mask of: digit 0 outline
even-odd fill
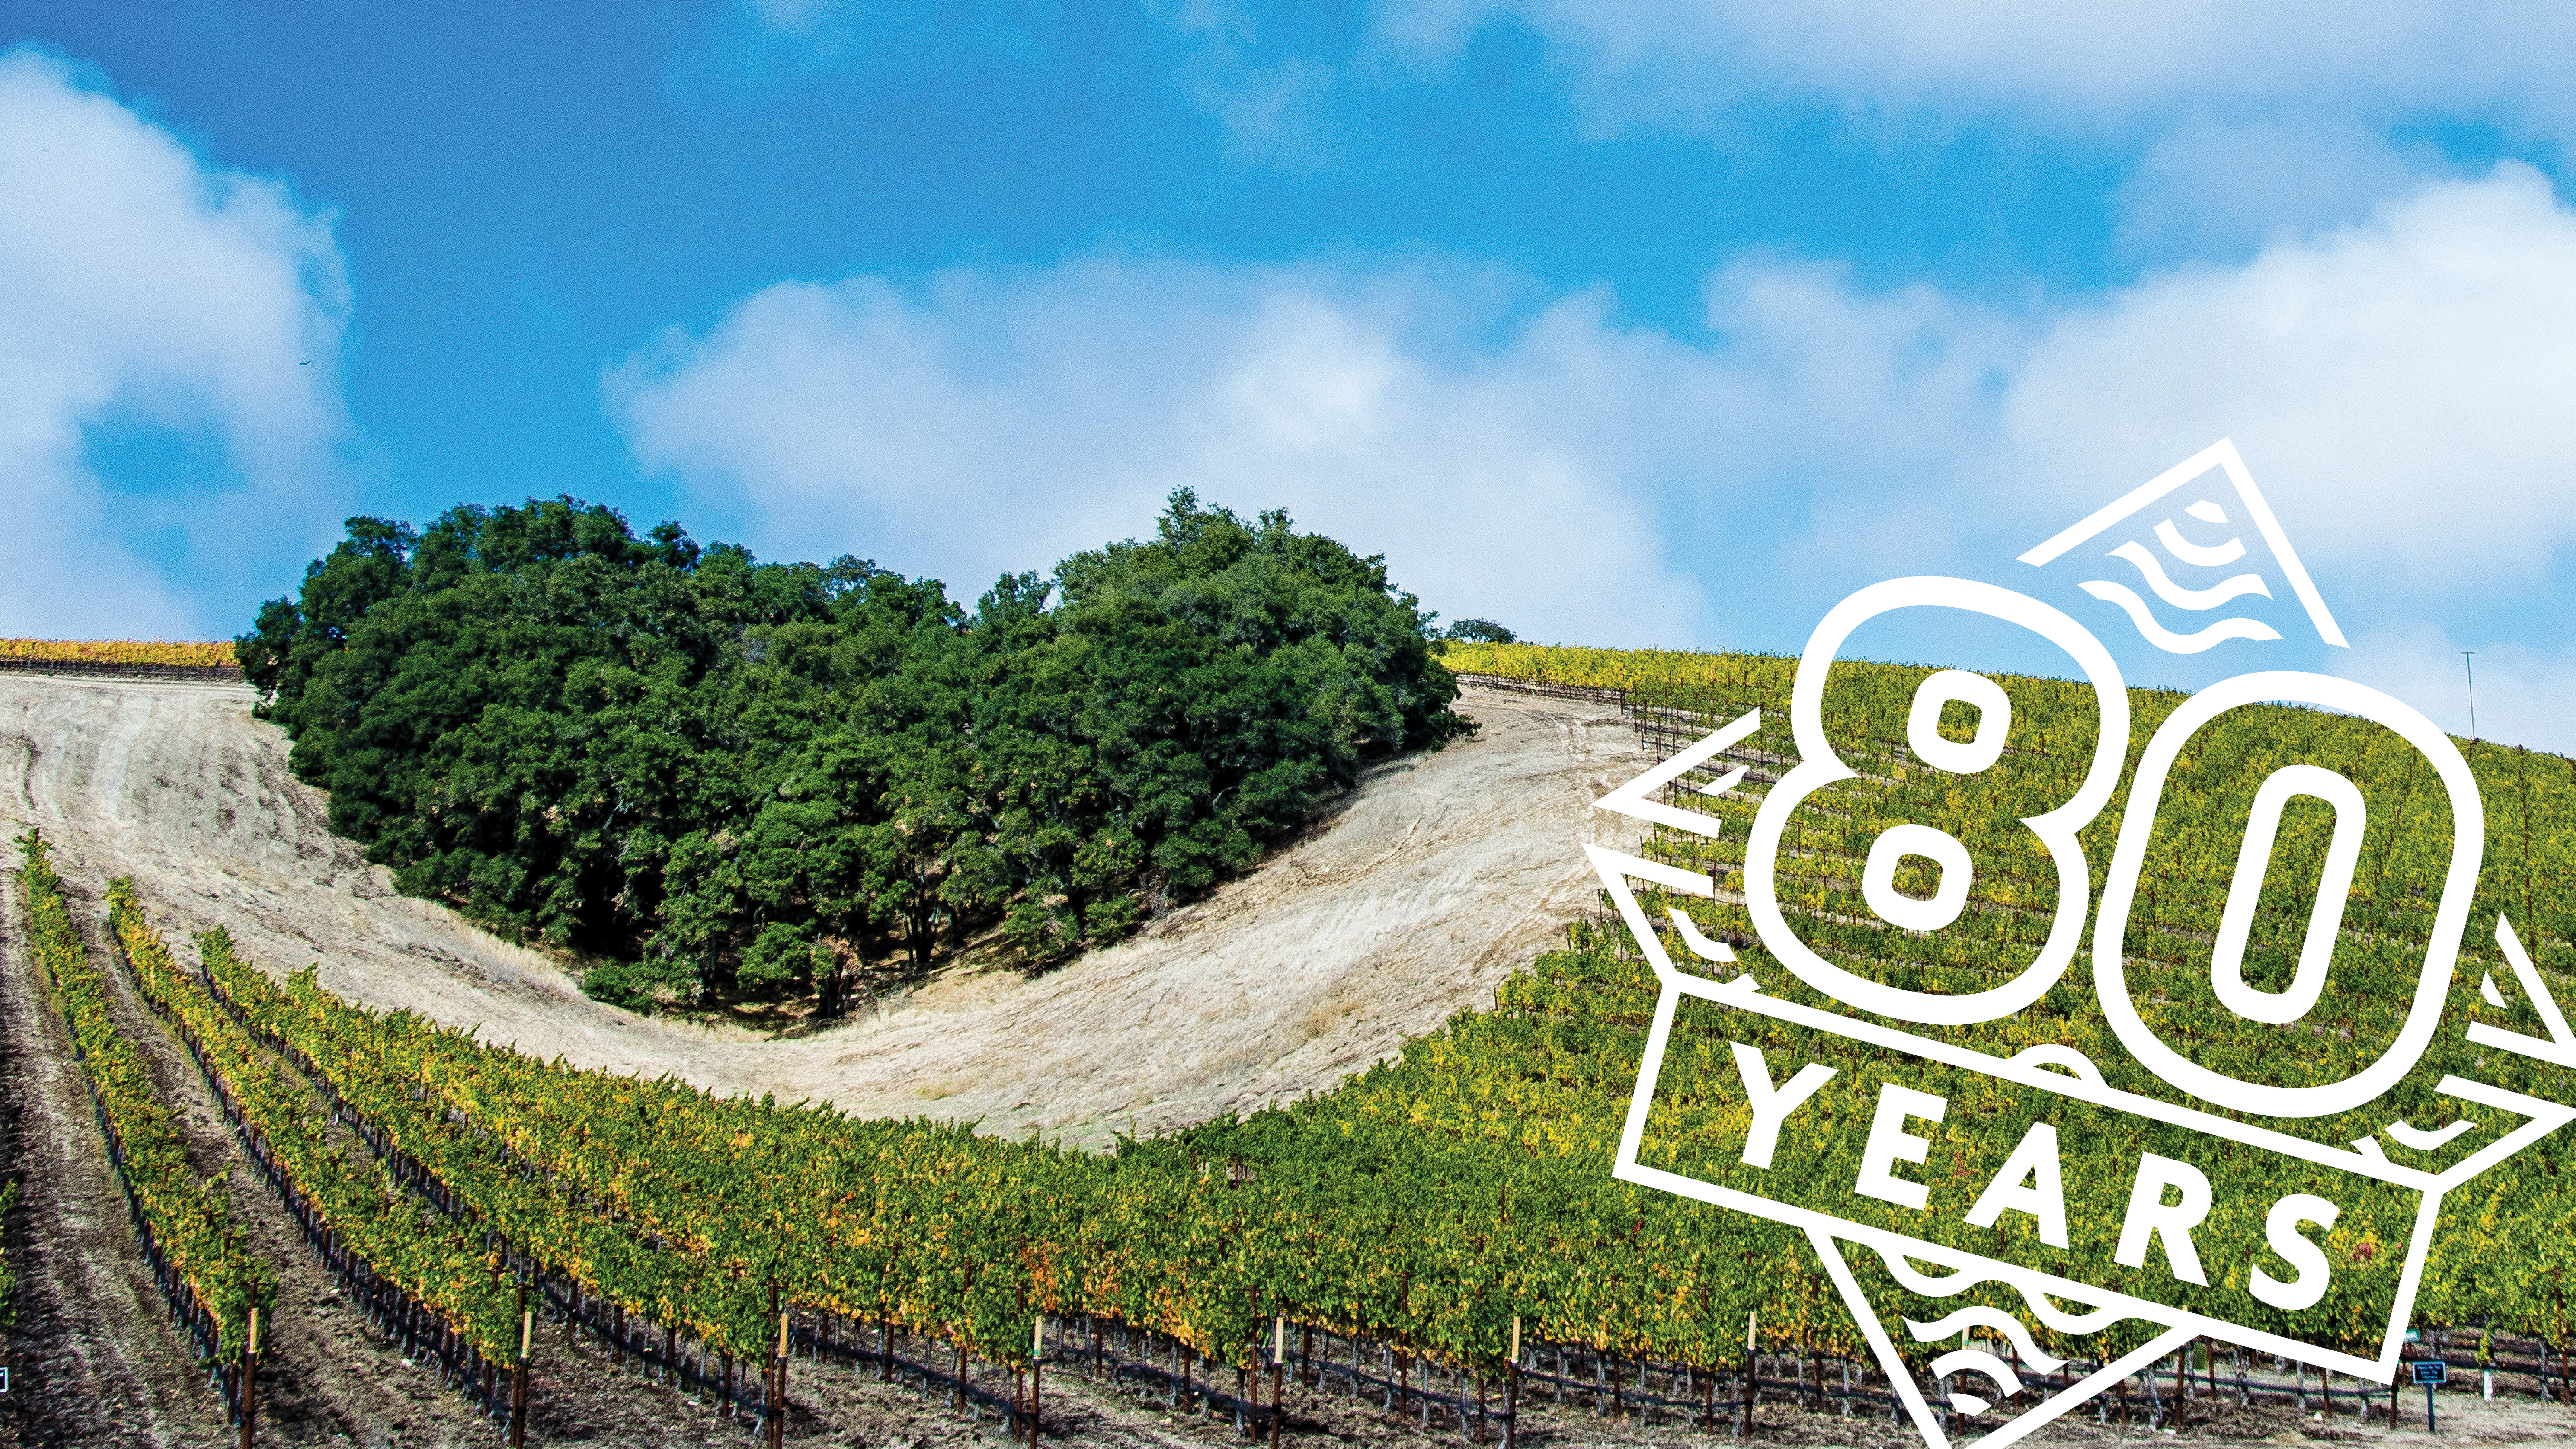
[[[2093,952],[2096,991],[2107,1021],[2132,1056],[2165,1083],[2223,1108],[2275,1117],[2315,1118],[2343,1112],[2377,1098],[2405,1077],[2427,1049],[2443,1015],[2482,860],[2484,840],[2483,802],[2469,767],[2453,742],[2418,711],[2392,696],[2344,678],[2294,671],[2263,671],[2226,678],[2196,693],[2163,722],[2145,748],[2128,796],[2096,923]],[[2381,724],[2414,746],[2433,765],[2449,793],[2455,843],[2413,1002],[2397,1038],[2375,1063],[2343,1081],[2307,1087],[2282,1087],[2233,1079],[2191,1062],[2169,1047],[2147,1027],[2130,998],[2123,965],[2125,934],[2139,876],[2170,767],[2192,735],[2227,710],[2247,704],[2284,701],[2322,705]]]

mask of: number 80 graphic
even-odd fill
[[[2278,1117],[2322,1117],[2361,1105],[2393,1087],[2419,1061],[2440,1021],[2482,860],[2483,813],[2473,777],[2455,745],[2417,711],[2380,691],[2326,675],[2278,671],[2240,675],[2201,690],[2162,723],[2140,756],[2094,925],[2095,989],[2112,1032],[2141,1064],[2172,1086],[2219,1106]],[[1848,1005],[1900,1022],[1962,1026],[2002,1018],[2035,1003],[2060,979],[2081,943],[2092,878],[2076,834],[2098,815],[2118,785],[2129,731],[2127,688],[2105,647],[2065,613],[2013,591],[1964,579],[1919,577],[1890,580],[1851,595],[1821,620],[1801,658],[1791,696],[1791,725],[1800,761],[1765,798],[1748,838],[1744,874],[1747,909],[1765,946],[1803,983]],[[2317,704],[2377,723],[2408,742],[2432,765],[2447,789],[2454,832],[2447,873],[2408,1016],[2390,1047],[2367,1068],[2337,1083],[2288,1088],[2229,1077],[2191,1062],[2154,1034],[2132,1003],[2122,957],[2137,888],[2171,767],[2196,734],[2231,709],[2257,703]],[[2009,980],[1991,989],[1957,994],[1905,990],[1855,974],[1825,959],[1792,930],[1776,902],[1776,857],[1788,818],[1819,788],[1858,777],[1827,740],[1821,708],[1828,674],[1842,645],[1861,624],[1897,609],[1955,608],[2020,625],[2055,643],[2082,670],[2096,697],[2100,728],[2087,774],[2066,803],[2024,820],[2055,863],[2059,886],[2056,908],[2041,949]],[[2212,959],[2212,987],[2222,1007],[2250,1020],[2277,1025],[2303,1017],[2323,992],[2366,824],[2366,804],[2352,780],[2312,764],[2291,764],[2261,782],[2236,861]],[[2334,808],[2335,824],[2296,971],[2287,990],[2258,991],[2243,980],[2243,953],[2285,805],[2293,795],[2317,796]],[[1872,913],[1901,930],[1938,931],[1957,919],[1974,867],[1967,845],[1934,825],[1890,825],[1871,845],[1862,872],[1862,895]],[[1909,713],[1907,737],[1917,759],[1936,770],[1971,776],[1997,764],[2009,724],[2010,702],[1991,680],[1949,669],[1921,682]],[[1941,884],[1928,901],[1903,895],[1892,886],[1897,860],[1910,854],[1938,864]],[[1974,741],[1962,745],[1937,733],[1941,708],[1954,699],[1972,704],[1981,716]]]

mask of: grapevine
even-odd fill
[[[495,1247],[463,1229],[425,1219],[419,1203],[385,1173],[364,1167],[328,1140],[327,1124],[306,1091],[286,1078],[223,1014],[201,983],[174,962],[144,915],[130,882],[110,885],[111,924],[144,997],[176,1027],[236,1128],[253,1163],[267,1175],[326,1258],[346,1279],[364,1279],[366,1294],[388,1320],[408,1315],[415,1306],[434,1317],[438,1348],[463,1351],[460,1373],[474,1380],[483,1364],[515,1359],[519,1319],[516,1286],[505,1284],[506,1260]]]
[[[65,663],[205,667],[233,666],[237,661],[230,641],[195,642],[183,641],[0,639],[0,660],[34,663]]]
[[[51,862],[49,845],[32,831],[18,839],[24,861],[17,875],[25,897],[31,947],[52,987],[52,998],[68,1029],[116,1171],[161,1286],[202,1353],[228,1370],[242,1359],[251,1310],[268,1308],[274,1288],[272,1274],[244,1247],[224,1201],[224,1183],[199,1181],[188,1164],[185,1143],[170,1109],[160,1101],[143,1053],[113,1022],[106,980],[89,962]]]

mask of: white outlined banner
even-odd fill
[[[2292,617],[2334,647],[2342,633],[2234,446],[2223,440],[2021,556],[2033,568],[2071,559],[2087,619],[1992,582],[1918,575],[1867,586],[1829,610],[1801,654],[1785,712],[1790,736],[1725,766],[1764,721],[1748,712],[1598,802],[1662,828],[1715,838],[1721,820],[1660,791],[1725,797],[1746,783],[1750,761],[1790,759],[1744,831],[1741,904],[1767,959],[1740,960],[1681,908],[1645,909],[1638,889],[1712,898],[1718,882],[1673,864],[1586,847],[1661,992],[1613,1171],[1620,1179],[1781,1223],[1807,1238],[1933,1449],[1949,1446],[1936,1396],[2000,1449],[2195,1336],[2233,1343],[2382,1383],[2393,1380],[2448,1194],[2576,1118],[2559,1096],[2576,1039],[2510,920],[2481,916],[2508,970],[2486,969],[2472,998],[2459,971],[2485,863],[2486,807],[2460,746],[2404,701],[2334,676],[2253,666],[2202,689],[2134,740],[2127,683],[2094,626],[2134,631],[2156,650],[2265,663]],[[1902,740],[1836,740],[1823,710],[1833,668],[1875,620],[1897,614],[2022,628],[2063,653],[2067,681],[2026,712],[1999,679],[1947,668],[1910,682],[1907,707],[1855,717]],[[2085,832],[2126,788],[2106,855],[2087,860]],[[1675,969],[1663,933],[1731,981]],[[2049,1345],[2099,1367],[2067,1387]],[[2349,747],[2304,751],[2329,715]],[[2010,801],[2017,819],[1962,813],[1973,800]],[[2053,993],[2063,1015],[2019,1021]]]

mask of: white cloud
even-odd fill
[[[1516,310],[1510,284],[1461,267],[1213,267],[1084,260],[1045,269],[954,270],[913,291],[868,278],[767,288],[700,337],[675,332],[610,375],[610,392],[640,460],[677,475],[703,506],[744,508],[764,554],[859,553],[975,591],[995,573],[1135,532],[1176,484],[1246,509],[1286,504],[1308,525],[1390,557],[1400,578],[1449,615],[1493,616],[1544,639],[1790,646],[1848,589],[1902,572],[1958,572],[2016,583],[2014,555],[2223,435],[2235,438],[2347,632],[2362,638],[2428,625],[2555,659],[2576,604],[2576,407],[2576,219],[2529,170],[2510,165],[2483,179],[2435,183],[2353,225],[2277,239],[2244,264],[2175,270],[2081,303],[2004,315],[1922,288],[1870,295],[1833,267],[1751,256],[1712,276],[1706,337],[1619,325],[1594,293]],[[2143,679],[2249,666],[2212,655],[2149,661]],[[2314,651],[2272,665],[2348,667],[2358,655]]]
[[[1515,20],[1542,35],[1596,120],[1612,125],[1704,120],[1753,95],[1801,94],[1861,108],[1968,110],[2039,108],[2077,117],[2120,115],[2185,105],[2250,106],[2332,103],[2388,116],[2426,105],[2472,105],[2564,136],[2576,115],[2562,80],[2576,44],[2576,13],[2532,0],[2462,5],[2423,0],[2357,5],[2308,0],[2257,7],[2203,0],[2151,6],[2047,6],[1999,0],[1935,7],[1892,0],[1811,0],[1790,4],[1727,0],[1680,7],[1647,0],[1381,0],[1372,22],[1379,47],[1416,63],[1445,64],[1484,25]]]
[[[2015,368],[1998,458],[2034,489],[2060,488],[2069,477],[2147,477],[2220,435],[2234,435],[2276,506],[2300,519],[2300,549],[2358,589],[2457,599],[2542,581],[2576,529],[2576,231],[2576,219],[2535,172],[2509,164],[2482,181],[2434,184],[2360,224],[2274,244],[2243,266],[2192,269],[2150,279],[2056,320]]]
[[[1457,333],[1493,324],[1493,278],[1420,271],[1353,285],[1320,270],[1136,265],[1094,259],[1045,270],[944,273],[915,295],[866,277],[828,286],[784,283],[751,296],[703,338],[674,333],[610,374],[609,391],[639,458],[717,507],[739,498],[763,554],[810,557],[857,551],[909,572],[935,573],[968,598],[1004,569],[1045,568],[1070,551],[1145,531],[1165,492],[1182,485],[1243,511],[1284,505],[1305,526],[1390,558],[1397,580],[1452,616],[1486,615],[1596,641],[1675,638],[1701,627],[1699,592],[1665,565],[1637,479],[1681,470],[1692,427],[1654,412],[1694,360],[1667,338],[1608,327],[1594,298],[1576,297],[1502,330],[1490,349],[1459,348]]]
[[[1229,151],[1236,159],[1257,162],[1291,174],[1311,174],[1338,159],[1331,133],[1329,106],[1341,78],[1338,67],[1294,54],[1266,63],[1251,58],[1258,33],[1257,12],[1232,0],[1182,0],[1173,4],[1150,5],[1160,20],[1188,42],[1175,78],[1196,109],[1217,120],[1226,132]]]
[[[337,347],[347,294],[328,219],[302,211],[276,183],[207,168],[175,140],[107,97],[79,88],[61,62],[24,47],[0,56],[0,482],[10,497],[11,528],[0,544],[0,632],[48,634],[229,629],[240,620],[196,618],[132,544],[149,531],[176,530],[185,535],[193,568],[219,575],[242,572],[243,556],[300,548],[304,537],[278,539],[272,518],[304,497],[343,426],[336,395]],[[89,430],[110,425],[162,429],[211,442],[225,457],[223,482],[119,495],[88,465]]]
[[[831,0],[744,0],[744,11],[757,27],[770,34],[791,37],[812,37],[843,8]]]
[[[2240,261],[2264,244],[2365,218],[2376,203],[2411,191],[2446,168],[2427,148],[2400,150],[2354,114],[2338,112],[2328,116],[2267,117],[2227,123],[2205,115],[2182,119],[2154,139],[2114,196],[2119,250],[2130,256],[2183,256]]]
[[[1839,583],[1937,566],[2051,594],[2039,578],[2004,561],[2221,437],[2233,437],[2347,634],[2379,640],[2378,653],[2297,646],[2293,657],[2256,660],[2233,646],[2192,658],[2156,655],[2112,623],[2105,635],[2140,678],[2185,686],[2248,667],[2316,667],[2368,677],[2390,638],[2429,628],[2485,643],[2526,701],[2551,699],[2576,602],[2576,357],[2576,217],[2529,168],[2507,164],[2483,179],[2434,183],[2354,224],[2275,240],[2242,265],[2193,267],[2153,276],[2085,302],[2007,319],[1922,299],[1909,305],[1917,330],[1884,327],[1892,302],[1836,286],[1809,289],[1793,352],[1760,363],[1779,389],[1766,411],[1783,442],[1766,465],[1784,488],[1810,488],[1810,525],[1783,555],[1842,563]],[[1850,448],[1849,434],[1912,433],[1920,460],[1875,492],[1829,461]],[[2576,735],[2536,704],[2495,715],[2533,743],[2576,744]],[[1885,369],[1884,404],[1831,381]],[[1904,372],[1907,358],[1940,362]]]
[[[2412,703],[2448,733],[2518,744],[2565,754],[2576,754],[2576,645],[2547,649],[2514,640],[2461,644],[2436,625],[2419,624],[2373,633],[2355,641],[2353,660],[2336,671]],[[2474,659],[2462,659],[2463,648],[2474,652]]]

